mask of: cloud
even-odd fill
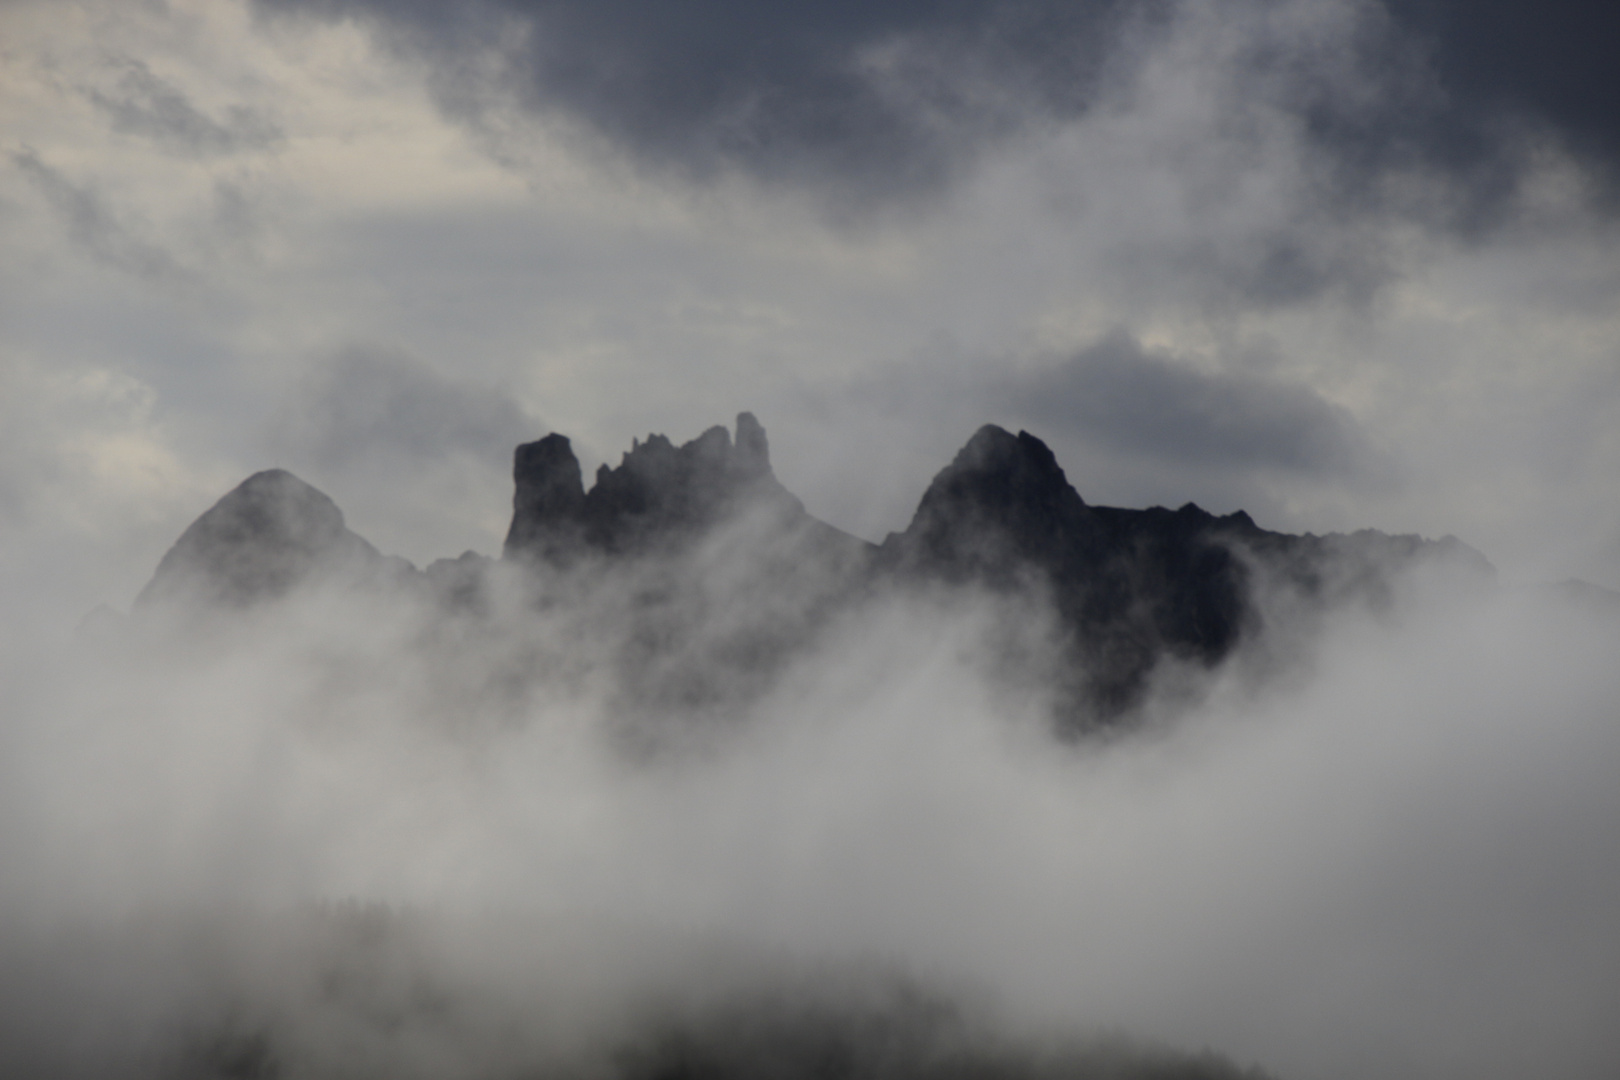
[[[281,441],[322,468],[341,468],[368,457],[398,459],[410,470],[450,454],[502,459],[535,427],[505,395],[448,378],[403,353],[354,347],[309,371],[278,423]]]
[[[506,577],[486,620],[436,615],[402,599],[313,594],[178,638],[156,629],[65,651],[26,641],[0,658],[0,853],[13,872],[0,881],[0,1055],[37,1054],[33,1076],[80,1053],[104,1076],[190,1041],[278,1058],[289,1071],[443,1077],[533,1072],[575,1033],[636,1041],[638,1010],[664,1002],[701,1015],[713,1003],[826,1002],[861,1013],[870,984],[838,973],[906,970],[1023,1033],[1122,1027],[1140,1037],[1215,1050],[1301,1080],[1612,1075],[1619,1053],[1605,1005],[1616,993],[1614,826],[1620,815],[1615,618],[1523,594],[1439,600],[1409,593],[1384,617],[1340,616],[1292,677],[1258,686],[1231,679],[1155,736],[1076,746],[1053,742],[1025,698],[998,692],[975,662],[996,619],[980,606],[879,600],[836,624],[744,713],[698,733],[699,752],[626,755],[616,732],[611,642],[647,632],[628,618],[649,580],[634,573],[540,583],[551,604],[529,605],[524,584]],[[722,620],[737,602],[731,549],[694,582]],[[747,1011],[731,1014],[745,1048],[756,1030]]]
[[[237,105],[227,107],[223,120],[217,120],[200,111],[179,89],[155,75],[143,61],[125,58],[119,65],[124,69],[113,95],[94,89],[89,91],[90,100],[110,118],[114,131],[148,137],[166,148],[197,156],[221,155],[273,147],[283,140],[282,130],[252,107]]]
[[[717,0],[675,7],[545,0],[491,0],[449,11],[402,0],[256,0],[262,11],[364,19],[431,68],[442,102],[468,118],[504,103],[571,116],[644,162],[702,180],[730,170],[859,203],[934,194],[1011,134],[1066,125],[1089,117],[1099,104],[1129,111],[1136,74],[1179,36],[1226,43],[1200,59],[1217,64],[1210,90],[1222,101],[1222,137],[1233,137],[1263,109],[1291,118],[1312,149],[1324,195],[1344,212],[1410,213],[1439,228],[1477,230],[1510,215],[1540,159],[1537,131],[1604,175],[1620,160],[1619,114],[1601,46],[1614,19],[1601,5],[1497,0],[1483,6],[1435,0],[1276,3],[1230,0],[1217,4],[952,2],[795,5]]]
[[[357,345],[312,363],[269,420],[264,442],[271,456],[336,496],[368,539],[420,562],[470,549],[497,551],[509,509],[512,448],[545,432],[499,390],[469,379],[447,376],[406,353]]]
[[[1127,334],[1117,332],[1059,364],[1017,380],[1011,393],[1017,411],[1054,428],[1133,454],[1154,458],[1188,469],[1271,469],[1340,479],[1362,472],[1372,454],[1366,438],[1349,411],[1328,402],[1307,385],[1243,374],[1205,373],[1162,353],[1147,350]]]
[[[1292,372],[1288,358],[1215,349],[1198,357],[1150,347],[1120,328],[1070,352],[975,356],[940,342],[926,357],[847,382],[815,406],[838,416],[839,434],[823,433],[813,464],[824,473],[819,504],[830,507],[835,521],[873,539],[904,527],[924,487],[979,425],[990,421],[1012,430],[1025,429],[1049,444],[1079,493],[1088,503],[1134,507],[1196,503],[1220,514],[1245,509],[1266,529],[1321,532],[1365,527],[1365,517],[1339,520],[1298,508],[1302,492],[1310,510],[1340,501],[1363,505],[1377,498],[1398,497],[1411,483],[1402,463],[1359,416]],[[781,453],[779,469],[803,470],[806,466]],[[855,500],[864,493],[882,506],[862,507]],[[1416,531],[1398,520],[1393,531]],[[860,476],[864,490],[847,481]]]
[[[13,165],[28,178],[53,209],[64,221],[73,240],[100,263],[138,277],[154,280],[174,280],[189,277],[188,273],[167,250],[139,236],[129,224],[105,202],[93,187],[74,183],[59,170],[47,163],[33,149],[25,148],[10,155]]]
[[[24,353],[0,354],[0,552],[0,585],[10,617],[0,624],[0,638],[10,647],[22,636],[54,637],[66,632],[98,602],[127,602],[131,585],[150,575],[154,558],[173,542],[175,522],[183,522],[228,477],[186,458],[181,441],[161,414],[153,388],[117,369],[83,362],[31,357]]]
[[[1620,164],[1620,87],[1612,76],[1612,53],[1608,45],[1620,31],[1620,16],[1612,6],[1590,0],[1555,0],[1549,3],[1530,3],[1523,0],[1407,0],[1387,5],[1392,21],[1404,31],[1417,35],[1445,93],[1445,108],[1462,123],[1482,128],[1487,136],[1493,119],[1504,114],[1549,127],[1570,142],[1572,148],[1602,162],[1611,170]]]
[[[769,181],[830,187],[857,200],[936,190],[984,145],[1025,126],[1033,116],[1083,114],[1100,95],[1113,68],[1112,46],[1131,31],[1161,20],[1166,3],[1013,4],[1001,2],[792,4],[713,0],[677,6],[537,0],[492,0],[451,10],[387,0],[259,0],[261,10],[363,18],[382,26],[396,44],[432,65],[441,98],[454,110],[473,114],[506,94],[528,109],[563,110],[647,162],[702,179],[732,168]]]

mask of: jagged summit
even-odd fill
[[[329,575],[336,577],[378,574],[409,567],[403,560],[385,558],[372,545],[346,527],[342,512],[329,497],[284,469],[271,469],[251,475],[190,525],[162,559],[151,581],[134,601],[137,609],[176,599],[237,606],[281,596],[314,577]]]
[[[751,412],[737,416],[735,443],[725,427],[715,426],[680,447],[658,433],[634,442],[617,467],[600,466],[592,490],[584,491],[580,466],[567,437],[557,433],[518,447],[514,456],[514,515],[504,548],[507,557],[565,560],[583,550],[606,554],[625,554],[678,545],[745,509],[765,508],[799,524],[815,522],[772,474],[766,433]]]

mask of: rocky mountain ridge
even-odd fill
[[[836,613],[892,590],[982,594],[1027,605],[1031,620],[1048,617],[1044,664],[1006,667],[1007,678],[1048,681],[1064,728],[1079,730],[1129,717],[1166,665],[1209,671],[1273,628],[1263,595],[1284,594],[1295,609],[1321,610],[1350,601],[1386,603],[1400,575],[1423,564],[1484,584],[1493,573],[1484,558],[1452,537],[1437,541],[1371,532],[1303,537],[1263,530],[1243,511],[1219,517],[1194,506],[1137,510],[1091,506],[1082,499],[1045,443],[1028,433],[983,426],[931,483],[907,528],[873,545],[816,520],[773,475],[765,432],[751,413],[738,416],[735,437],[718,425],[679,447],[660,434],[634,442],[617,467],[601,466],[589,491],[567,436],[552,433],[514,453],[514,510],[501,561],[557,604],[575,579],[639,576],[623,618],[634,627],[617,648],[623,682],[647,709],[714,707],[745,686],[760,687]],[[325,495],[282,470],[253,475],[185,530],[136,603],[142,609],[185,600],[216,607],[253,605],[317,581],[415,589],[449,608],[476,609],[493,586],[494,561],[471,553],[418,570],[399,558],[387,558],[345,526],[340,510]]]
[[[773,475],[765,431],[750,412],[737,416],[735,443],[725,427],[714,426],[679,448],[663,435],[651,434],[645,442],[635,440],[617,468],[600,465],[590,492],[584,489],[579,463],[566,436],[555,433],[517,448],[514,454],[514,515],[504,547],[505,558],[566,564],[587,553],[602,556],[642,555],[686,547],[737,516],[750,515],[769,519],[777,531],[813,533],[819,543],[854,554],[872,546],[808,515],[803,506]]]

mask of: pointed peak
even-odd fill
[[[304,488],[321,495],[317,489],[286,469],[277,467],[259,471],[252,474],[240,483],[227,497],[236,492],[246,489],[258,489],[274,487],[283,487],[295,490]]]
[[[1017,438],[1005,429],[993,424],[986,424],[980,427],[956,455],[955,464],[980,466],[1004,457],[1017,453]]]
[[[193,524],[192,529],[205,525],[216,532],[237,532],[273,537],[305,545],[318,545],[326,539],[344,532],[346,527],[342,512],[328,495],[284,469],[275,468],[254,473],[229,492]]]
[[[1049,447],[1041,440],[1024,430],[1015,435],[996,425],[988,424],[980,427],[954,458],[951,465],[937,475],[924,499],[925,505],[936,492],[943,496],[952,491],[962,494],[973,491],[973,500],[987,505],[1058,501],[1083,505]]]
[[[289,502],[329,509],[341,523],[341,512],[327,495],[286,469],[272,468],[253,473],[220,499],[210,511],[272,500]]]
[[[978,429],[954,458],[951,469],[986,473],[1005,472],[1013,470],[1044,474],[1066,484],[1063,472],[1050,448],[1041,439],[1021,429],[1016,436],[1002,427],[987,423]]]
[[[984,425],[961,449],[950,466],[938,473],[926,491],[907,530],[885,542],[897,559],[955,575],[1002,572],[1029,558],[1045,559],[1061,545],[1090,534],[1089,511],[1044,442],[1022,430],[1017,436],[996,425]]]
[[[347,529],[342,512],[327,495],[284,469],[269,469],[251,475],[192,523],[165,555],[152,579],[136,600],[136,607],[179,596],[217,603],[243,604],[283,595],[315,573],[345,568],[357,570],[385,560],[367,541]]]
[[[734,458],[740,472],[768,475],[771,471],[768,442],[765,430],[753,414],[745,411],[738,414],[736,421],[736,432]]]

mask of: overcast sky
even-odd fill
[[[818,516],[873,540],[904,526],[928,480],[982,422],[1027,428],[1050,443],[1083,497],[1092,503],[1246,509],[1267,528],[1317,532],[1365,527],[1463,537],[1516,582],[1579,576],[1620,588],[1620,107],[1607,5],[1519,0],[1277,0],[853,3],[320,0],[7,0],[0,12],[0,581],[12,605],[70,625],[99,600],[123,609],[181,528],[250,471],[280,464],[330,493],[369,540],[420,563],[467,549],[496,552],[509,515],[511,446],[556,429],[572,436],[588,471],[654,430],[682,442],[748,408],[768,427],[778,474]]]

